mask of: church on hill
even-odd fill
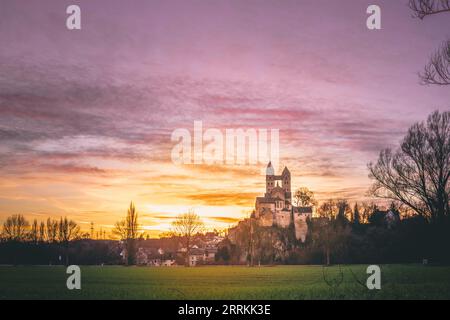
[[[282,228],[287,228],[294,223],[296,237],[298,240],[305,241],[307,232],[307,225],[306,220],[312,217],[313,207],[300,207],[294,206],[292,202],[291,181],[291,174],[286,166],[280,175],[276,175],[270,161],[266,169],[266,191],[263,197],[256,197],[254,218],[258,221],[259,225],[263,227],[270,227],[274,226]]]

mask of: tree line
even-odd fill
[[[447,250],[450,243],[450,113],[435,111],[426,120],[412,125],[398,148],[381,150],[377,161],[368,165],[369,177],[373,182],[369,192],[373,197],[391,201],[390,210],[382,210],[374,203],[356,203],[352,209],[346,199],[333,199],[324,201],[318,206],[316,216],[308,221],[308,235],[306,243],[299,243],[294,237],[293,223],[287,230],[270,227],[260,227],[254,219],[249,219],[243,224],[236,238],[236,244],[226,243],[219,252],[219,258],[226,262],[238,262],[244,254],[248,264],[261,263],[317,263],[330,264],[334,262],[358,263],[373,262],[417,262],[423,259],[432,261],[450,263],[450,255]],[[312,192],[306,188],[301,188],[294,193],[294,204],[304,206],[315,206],[317,203]]]
[[[236,246],[226,241],[222,244],[218,256],[225,263],[235,262],[238,256],[246,255],[249,263],[319,263],[330,264],[337,261],[350,263],[363,262],[416,262],[421,258],[439,262],[450,262],[448,251],[450,238],[450,112],[435,112],[431,114],[426,121],[413,124],[398,148],[382,150],[377,161],[368,164],[369,176],[373,182],[370,191],[372,196],[392,201],[389,212],[379,209],[375,203],[356,203],[352,209],[346,199],[330,199],[318,205],[316,218],[308,221],[309,232],[306,243],[300,243],[293,236],[293,225],[286,230],[274,228],[262,228],[253,222],[247,223],[238,237]],[[31,225],[22,214],[7,217],[1,232],[3,242],[40,244],[44,243],[57,244],[64,249],[66,265],[69,263],[69,247],[71,242],[90,236],[81,233],[78,225],[68,218],[48,219],[39,223],[36,218]],[[124,248],[123,257],[128,265],[136,264],[137,240],[144,237],[135,205],[131,202],[125,217],[116,223],[112,233],[121,240]],[[194,235],[203,230],[203,223],[198,215],[191,211],[174,218],[170,234],[185,250],[185,261],[187,266]],[[312,192],[305,187],[294,192],[294,201],[297,206],[316,206],[317,202]]]
[[[185,266],[189,266],[189,258],[191,250],[194,244],[194,238],[200,233],[204,231],[204,225],[199,215],[196,214],[192,209],[187,212],[179,215],[173,220],[171,230],[162,236],[170,239],[171,238],[177,241],[176,247],[184,250],[183,253],[183,259]],[[126,215],[123,219],[117,222],[112,232],[118,237],[123,244],[123,259],[127,265],[136,265],[136,257],[138,240],[143,238],[142,227],[139,222],[137,210],[133,202],[131,202]]]
[[[65,264],[69,265],[69,247],[71,242],[81,238],[80,228],[76,222],[65,217],[61,217],[60,220],[49,218],[45,221],[38,222],[35,218],[31,224],[22,214],[15,214],[7,218],[3,225],[1,236],[1,241],[5,242],[14,243],[28,242],[36,245],[45,243],[58,244],[64,248]]]
[[[32,225],[21,213],[8,217],[4,223],[1,235],[4,240],[9,241],[14,241],[23,242],[27,241],[37,243],[45,243],[43,242],[53,243],[58,242],[63,243],[67,243],[76,239],[79,239],[82,235],[80,231],[80,228],[75,221],[70,220],[66,217],[62,217],[58,220],[49,218],[45,221],[38,222],[37,219],[33,219]]]

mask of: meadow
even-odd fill
[[[325,269],[321,266],[284,266],[262,267],[226,266],[209,266],[188,268],[180,267],[167,268],[147,267],[98,266],[81,266],[81,290],[67,290],[66,285],[66,269],[61,266],[0,266],[0,299],[264,299],[439,299],[450,299],[450,267],[411,265],[382,265],[381,290],[368,290],[364,285],[367,277],[365,265],[347,265],[342,267],[334,266]],[[331,287],[332,281],[339,284]]]

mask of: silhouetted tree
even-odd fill
[[[376,206],[377,207],[374,203],[368,202],[362,202],[361,205],[360,217],[360,221],[362,224],[366,224],[369,222],[369,218],[373,211],[376,210]]]
[[[371,191],[374,196],[399,201],[413,209],[417,213],[433,222],[443,217],[449,216],[450,212],[449,196],[450,192],[450,112],[440,113],[436,111],[429,116],[426,123],[416,123],[409,130],[400,147],[395,151],[388,149],[381,151],[377,163],[370,163],[368,167],[370,171],[369,177],[374,181]]]
[[[3,229],[2,232],[4,237],[8,240],[17,241],[23,241],[27,239],[28,235],[29,223],[22,214],[16,214],[18,215],[13,215],[7,218],[3,225]]]
[[[56,242],[58,234],[58,221],[50,218],[48,218],[46,222],[46,229],[47,241],[51,243]]]
[[[125,243],[126,255],[126,259],[127,265],[134,265],[136,262],[136,242],[139,237],[140,226],[138,222],[138,214],[136,210],[135,206],[132,201],[128,210],[127,215],[124,219],[117,222],[113,230],[113,234],[117,236]]]
[[[313,233],[314,241],[319,243],[324,252],[326,265],[330,265],[332,253],[336,256],[342,254],[346,245],[347,239],[350,234],[351,230],[348,224],[348,221],[344,213],[349,210],[348,202],[345,200],[328,200],[321,204],[318,210],[318,214],[321,219],[315,222],[315,230]]]
[[[352,214],[350,206],[347,200],[345,199],[340,199],[336,201],[336,205],[338,209],[338,213],[337,217],[336,217],[339,223],[344,224],[348,223],[351,218]]]
[[[313,206],[317,205],[317,201],[315,199],[314,193],[307,188],[306,187],[302,187],[298,189],[297,189],[294,195],[295,205],[297,206],[301,206],[305,207],[309,206]]]
[[[431,57],[428,63],[425,67],[423,72],[419,74],[422,84],[446,85],[450,85],[450,40],[448,40],[441,45],[441,46]]]
[[[29,236],[30,239],[33,243],[37,244],[39,240],[39,228],[37,219],[34,219],[33,224],[32,224]]]
[[[426,65],[423,72],[418,74],[422,84],[429,85],[429,84],[438,85],[450,85],[450,39],[443,43],[441,47],[432,55],[429,61]],[[450,0],[409,0],[409,6],[412,10],[416,18],[423,19],[428,16],[442,13],[446,13],[450,14]]]
[[[230,260],[230,254],[229,250],[227,246],[223,246],[219,248],[216,255],[215,256],[215,260],[219,262],[225,263],[227,264]]]
[[[330,199],[330,200],[323,202],[320,206],[318,210],[318,214],[322,222],[319,229],[316,240],[319,240],[324,250],[325,258],[326,265],[330,265],[331,262],[330,257],[334,239],[336,235],[334,231],[334,225],[339,211],[335,201]]]
[[[357,201],[354,206],[353,213],[353,218],[352,222],[356,225],[359,225],[360,223],[360,214],[359,209]]]
[[[203,223],[198,215],[192,210],[191,210],[186,213],[179,215],[172,223],[172,235],[179,237],[182,241],[185,248],[186,248],[185,265],[189,267],[189,258],[190,254],[193,244],[193,236],[203,229]]]
[[[418,19],[423,19],[428,16],[446,12],[450,12],[450,0],[409,0],[409,6],[413,12],[415,17],[420,18]]]
[[[42,220],[39,226],[39,242],[43,242],[47,239],[46,238],[45,224]]]
[[[374,207],[374,209],[371,213],[368,219],[369,224],[379,227],[384,227],[385,225],[385,212],[378,209],[378,207]]]
[[[58,241],[64,246],[65,250],[65,264],[69,266],[69,250],[70,242],[77,239],[80,235],[80,229],[78,225],[72,220],[68,220],[66,216],[63,220],[62,216],[58,225]]]

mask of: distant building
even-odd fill
[[[286,166],[281,175],[275,175],[274,169],[270,161],[266,169],[266,191],[263,197],[257,197],[255,204],[255,216],[260,226],[267,227],[276,226],[282,228],[287,228],[292,224],[294,224],[296,238],[304,243],[308,229],[306,219],[312,217],[313,207],[297,207],[292,204],[291,181],[291,174]]]
[[[205,242],[206,246],[211,247],[217,247],[217,246],[224,238],[223,236],[219,236],[216,232],[207,232],[205,235]]]
[[[218,249],[217,246],[213,246],[215,247],[209,247],[205,248],[204,255],[204,260],[206,263],[210,263],[215,262],[215,257],[217,253]]]
[[[199,264],[203,264],[205,255],[205,251],[201,249],[197,248],[192,248],[189,253],[189,266],[195,266]]]
[[[389,229],[392,228],[398,224],[400,220],[400,216],[398,212],[398,211],[390,209],[385,214],[385,221],[386,225]]]
[[[188,259],[189,263],[190,266],[194,266],[202,264],[211,264],[215,262],[215,257],[218,251],[217,246],[211,246],[204,248],[199,248],[195,245],[190,251]],[[186,252],[186,249],[184,248],[179,251],[183,256]]]
[[[137,251],[136,258],[136,265],[158,266],[156,267],[165,266],[175,266],[176,264],[175,259],[168,259],[166,255],[164,255],[161,249],[157,250],[150,248],[139,247]]]

